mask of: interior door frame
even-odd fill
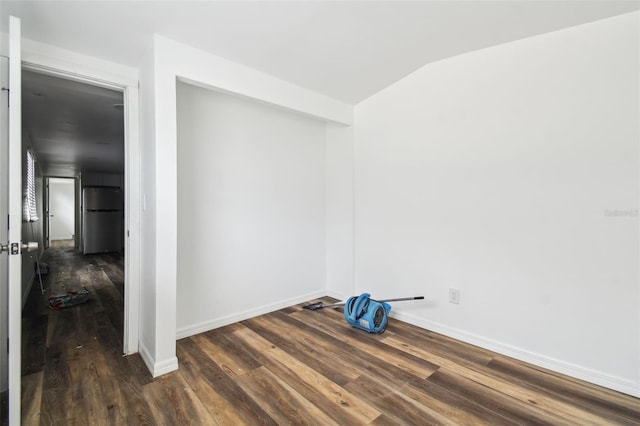
[[[125,155],[125,226],[124,231],[125,251],[124,322],[122,354],[131,354],[139,351],[140,273],[140,196],[141,192],[140,183],[141,162],[139,141],[138,80],[106,72],[102,69],[89,69],[86,64],[78,62],[62,61],[25,50],[23,45],[22,69],[119,91],[123,93],[125,137],[124,145]]]
[[[43,183],[43,216],[42,221],[43,227],[42,234],[43,244],[45,249],[49,248],[50,244],[50,228],[49,205],[50,198],[49,189],[49,179],[46,175],[43,178],[44,182]]]

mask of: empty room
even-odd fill
[[[8,340],[8,356],[2,358],[2,424],[640,424],[640,2],[636,1],[163,1],[3,1],[0,9],[2,72],[2,187],[0,214],[9,216],[9,229],[1,234],[2,341]],[[54,87],[36,93],[26,75],[114,96],[107,114],[118,114],[123,157],[118,185],[123,197],[117,234],[118,270],[90,259],[83,281],[68,281],[65,290],[89,290],[86,300],[60,309],[41,309],[56,292],[69,263],[89,259],[77,242],[62,256],[47,244],[46,232],[24,232],[34,224],[23,215],[26,173],[22,152],[34,154],[36,204],[45,202],[47,179],[75,178],[78,198],[81,173],[62,176],[46,172],[63,166],[80,171],[79,159],[50,156],[55,144],[29,131],[32,99],[53,102]],[[53,129],[69,129],[69,113],[59,104]],[[31,262],[24,268],[26,258],[48,263],[42,283]],[[91,141],[87,134],[68,132],[79,150]],[[108,291],[97,285],[102,278],[114,281]],[[35,302],[25,303],[25,284]],[[107,161],[92,153],[96,166]]]

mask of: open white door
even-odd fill
[[[8,179],[8,100],[8,57],[0,56],[0,96],[0,181],[1,185],[0,192],[0,217],[8,217],[8,200],[7,195],[8,189],[7,185]],[[0,254],[0,370],[0,393],[2,401],[0,424],[6,424],[7,418],[8,374],[8,310],[7,297],[8,279],[7,270],[8,256]],[[8,227],[0,226],[0,241],[4,246],[8,241]]]
[[[22,308],[21,281],[21,264],[22,238],[21,234],[22,218],[22,173],[21,108],[21,37],[20,20],[14,17],[10,17],[9,26],[9,124],[8,175],[8,206],[9,218],[8,243],[2,247],[9,256],[8,261],[8,327],[9,339],[8,372],[8,398],[9,426],[19,425],[21,420],[21,312]]]

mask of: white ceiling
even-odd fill
[[[157,33],[262,71],[282,79],[352,104],[359,102],[428,63],[463,53],[639,9],[639,0],[615,1],[544,0],[456,1],[292,1],[288,2],[258,1],[14,1],[3,1],[1,14],[14,14],[22,19],[23,35],[27,38],[136,67],[152,33]]]
[[[23,37],[88,55],[135,67],[149,44],[151,34],[156,33],[251,67],[290,82],[351,104],[356,104],[428,63],[467,52],[633,11],[640,9],[640,0],[583,1],[579,0],[419,1],[255,1],[12,1],[0,0],[0,23],[6,24],[8,14],[21,18]],[[122,113],[110,106],[122,102],[120,93],[25,72],[24,90],[25,126],[47,175],[72,176],[79,170],[122,170],[123,159],[122,141]]]

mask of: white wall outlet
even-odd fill
[[[449,288],[449,302],[455,304],[459,304],[460,302],[460,294],[459,289],[455,288]]]

